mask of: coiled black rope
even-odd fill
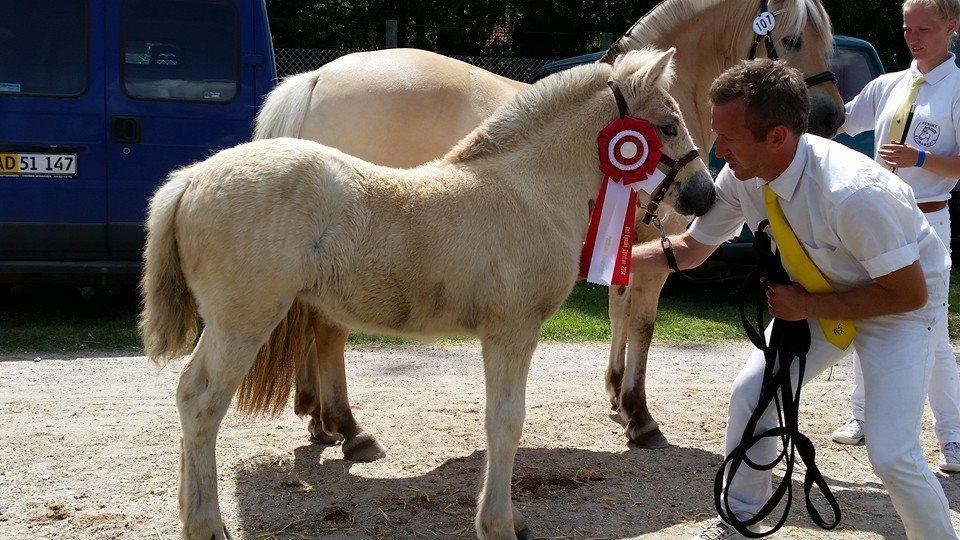
[[[758,259],[758,268],[745,280],[740,292],[739,311],[742,324],[751,342],[764,353],[766,363],[759,401],[746,426],[739,445],[727,456],[716,474],[714,488],[715,507],[721,519],[732,526],[741,534],[749,538],[760,538],[772,534],[781,528],[789,515],[793,493],[792,476],[797,454],[801,459],[806,469],[803,485],[807,510],[812,520],[822,529],[832,529],[839,524],[841,517],[839,505],[815,462],[816,453],[813,443],[798,429],[798,413],[807,353],[810,347],[810,330],[806,320],[788,321],[774,318],[769,344],[765,339],[763,331],[764,294],[756,305],[754,326],[746,315],[746,303],[751,284],[758,283],[762,292],[768,283],[790,284],[790,280],[777,254],[773,253],[769,235],[764,231],[770,222],[763,220],[755,236],[754,249]],[[771,497],[754,516],[743,520],[739,519],[730,508],[727,491],[736,473],[744,465],[759,471],[771,470],[782,462],[786,465],[784,475]],[[772,462],[764,464],[755,463],[746,455],[755,445],[767,438],[778,438],[782,449]],[[756,434],[757,423],[771,404],[776,406],[779,426]],[[814,505],[810,495],[815,485],[833,510],[833,520],[826,521]],[[786,496],[783,513],[771,529],[758,533],[750,529],[773,513]],[[790,372],[795,358],[799,373],[797,388],[793,389]]]

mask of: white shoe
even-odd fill
[[[938,461],[938,466],[941,471],[950,473],[953,472],[960,472],[960,443],[954,442],[949,442],[941,445],[941,455]]]
[[[693,540],[740,540],[746,538],[735,530],[734,527],[726,523],[717,516],[709,525],[693,538]]]
[[[858,445],[863,443],[865,437],[863,427],[863,421],[853,418],[837,428],[832,435],[832,439],[835,443],[850,445]]]

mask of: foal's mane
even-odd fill
[[[570,114],[571,104],[583,102],[599,89],[606,86],[613,68],[607,64],[595,63],[579,66],[544,78],[515,95],[511,100],[503,104],[482,124],[462,140],[441,160],[445,163],[463,162],[490,156],[502,152],[519,141],[526,139],[525,135],[540,130],[542,126],[558,118]]]
[[[736,0],[663,0],[635,24],[611,49],[620,52],[633,49],[652,43],[659,37],[694,19],[702,12],[724,3],[730,3]],[[801,34],[809,21],[814,25],[821,40],[821,45],[826,52],[832,50],[832,31],[829,17],[819,0],[773,0],[770,7],[771,11],[783,11],[777,14],[777,26],[774,32],[781,37]],[[759,0],[739,0],[746,11],[731,23],[734,30],[749,29],[759,7]],[[732,28],[723,28],[719,30],[729,32]]]

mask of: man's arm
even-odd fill
[[[704,244],[694,239],[688,232],[682,234],[669,237],[676,257],[678,266],[683,270],[694,268],[700,265],[716,250],[717,246]],[[672,270],[669,267],[660,241],[656,240],[633,247],[631,260],[634,273],[668,273]]]
[[[807,292],[798,284],[786,285],[772,284],[766,293],[771,314],[785,320],[798,320],[806,318],[819,319],[856,319],[900,313],[916,310],[923,306],[927,299],[927,291],[920,262],[917,261],[910,265],[875,279],[872,283],[844,292],[812,294]]]

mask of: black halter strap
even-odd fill
[[[660,228],[658,219],[655,214],[671,186],[675,182],[680,171],[688,164],[699,158],[699,151],[695,148],[677,160],[662,153],[658,163],[668,167],[665,178],[651,196],[650,200],[644,208],[639,202],[637,207],[643,207],[646,213],[642,221],[645,225],[650,225],[652,220],[657,220],[655,224]],[[628,105],[617,82],[611,80],[607,82],[614,95],[621,119],[629,114]]]
[[[772,35],[772,30],[763,35],[756,33],[756,29],[754,28],[755,37],[748,55],[749,60],[755,59],[761,42],[762,41],[766,50],[767,57],[772,60],[778,60],[779,58]],[[836,85],[838,81],[836,76],[832,71],[828,70],[808,77],[805,80],[806,87],[811,88],[822,83],[831,82]],[[761,0],[758,13],[758,16],[769,12],[769,0]]]

